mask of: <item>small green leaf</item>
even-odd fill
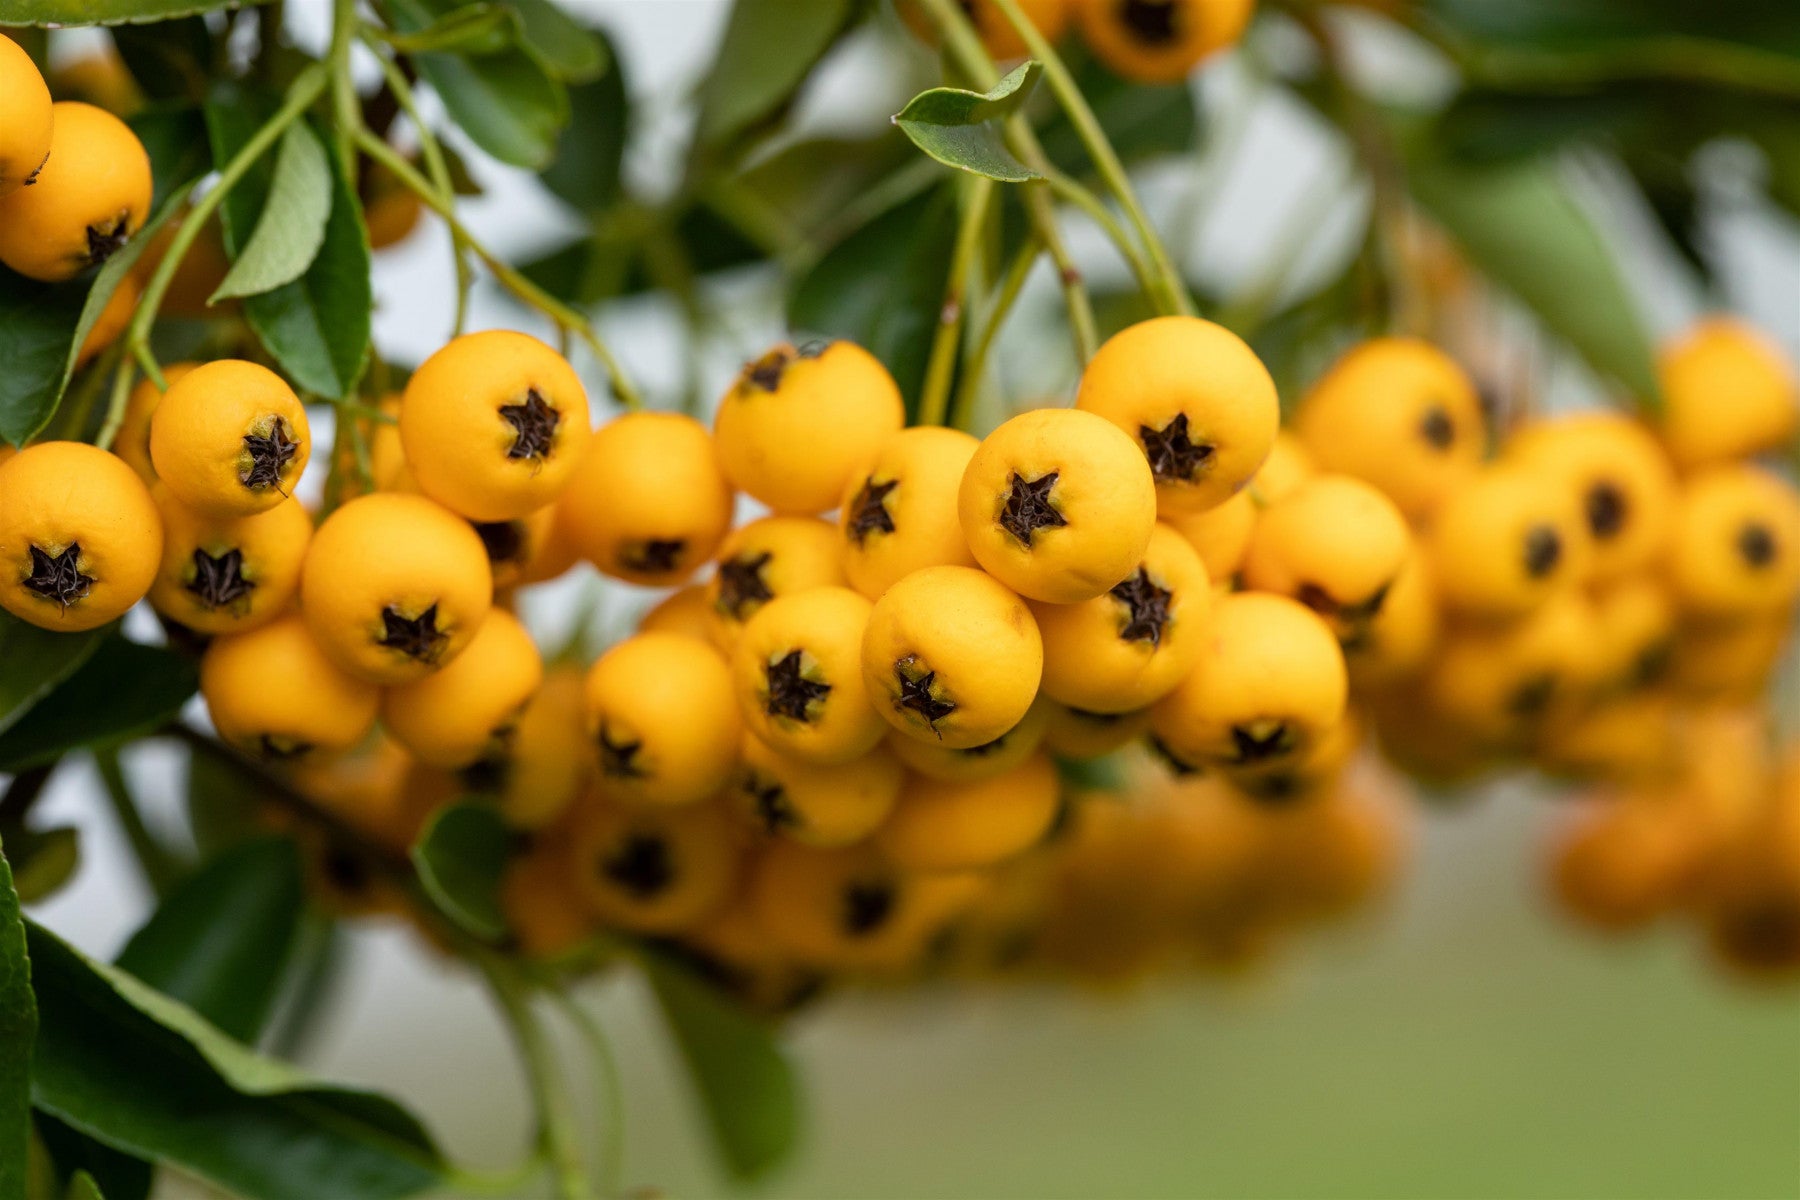
[[[543,168],[551,159],[557,134],[569,116],[568,98],[562,85],[553,77],[534,51],[518,47],[474,57],[439,52],[418,55],[416,62],[420,72],[439,95],[453,120],[482,149],[507,164],[534,170]],[[389,0],[387,7],[399,30],[416,34],[458,7],[454,0]]]
[[[57,687],[95,653],[112,630],[112,626],[76,633],[62,633],[41,629],[5,612],[0,612],[0,661],[7,665],[0,673],[0,735],[17,722],[37,701]]]
[[[308,124],[297,121],[282,137],[267,201],[249,239],[208,303],[267,292],[297,279],[314,260],[324,240],[326,224],[332,209],[332,173],[325,148]]]
[[[159,21],[240,6],[246,3],[264,3],[268,0],[11,0],[6,8],[0,11],[0,25],[119,25]]]
[[[79,831],[74,827],[62,826],[44,830],[21,828],[10,831],[7,839],[8,855],[13,864],[15,889],[22,903],[35,903],[51,895],[65,884],[78,869],[80,856]]]
[[[397,1104],[374,1093],[322,1084],[283,1063],[255,1054],[214,1028],[195,1012],[116,968],[89,960],[43,927],[28,922],[25,933],[40,1020],[32,1060],[32,1097],[40,1108],[89,1136],[139,1157],[169,1163],[231,1193],[268,1200],[388,1200],[444,1185],[445,1164],[422,1125]]]
[[[571,17],[550,0],[505,0],[518,17],[520,35],[525,43],[558,78],[570,83],[584,83],[598,80],[610,67],[616,71],[617,59],[602,37]]]
[[[304,907],[301,864],[293,842],[285,838],[264,838],[223,851],[179,884],[126,944],[116,965],[167,995],[186,1004],[234,1039],[253,1045],[272,1014],[299,938]]]
[[[688,1064],[717,1145],[732,1176],[742,1182],[763,1177],[792,1154],[800,1122],[800,1095],[795,1073],[769,1027],[723,997],[684,968],[659,955],[646,954],[644,968],[666,1020]]]
[[[465,802],[444,808],[433,817],[410,852],[423,888],[440,910],[462,929],[480,938],[495,940],[505,935],[506,923],[498,901],[498,888],[505,865],[510,835],[496,812],[491,807]]]
[[[38,1134],[60,1177],[71,1177],[79,1170],[95,1180],[108,1200],[145,1200],[153,1186],[154,1170],[149,1163],[122,1153],[72,1129],[52,1116],[40,1111],[35,1114],[35,1124]]]
[[[65,1200],[107,1200],[94,1178],[84,1170],[78,1170],[71,1176],[68,1188],[65,1193]]]
[[[32,969],[19,903],[7,857],[10,847],[0,846],[0,1196],[23,1196],[26,1191],[26,1176],[31,1126],[32,1049],[38,1020],[32,981]]]
[[[557,141],[553,161],[540,173],[544,182],[554,194],[584,214],[599,215],[619,201],[623,158],[629,125],[629,94],[620,58],[609,51],[610,67],[596,78],[568,90],[572,116]]]
[[[852,0],[735,0],[715,58],[701,88],[696,147],[714,152],[741,134],[774,120],[791,104],[810,72],[858,17],[860,6]]]
[[[14,772],[43,764],[79,747],[116,744],[166,725],[198,688],[197,669],[192,661],[170,651],[114,637],[106,640],[78,670],[0,736],[0,772]]]
[[[1005,146],[1000,124],[1027,100],[1043,67],[1030,59],[999,80],[987,94],[946,87],[930,89],[915,96],[892,120],[924,153],[941,163],[1003,182],[1024,182],[1040,176],[1022,163]]]

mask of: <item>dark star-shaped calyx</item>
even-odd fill
[[[1255,763],[1279,756],[1290,750],[1292,739],[1285,722],[1271,721],[1232,726],[1230,731],[1237,763]]]
[[[1775,537],[1769,527],[1761,522],[1748,522],[1740,529],[1736,542],[1738,553],[1745,563],[1753,569],[1764,569],[1775,561],[1778,549]]]
[[[897,709],[915,711],[936,733],[936,722],[954,712],[957,705],[950,700],[933,695],[932,689],[935,681],[935,671],[927,671],[915,677],[907,668],[914,665],[914,660],[909,658],[894,665],[900,694],[894,703]]]
[[[247,488],[253,490],[268,487],[281,488],[283,470],[297,455],[299,443],[291,437],[284,419],[278,416],[273,418],[269,435],[246,434],[242,439],[250,461],[240,474],[240,482]]]
[[[1059,476],[1059,472],[1050,472],[1035,480],[1028,481],[1015,472],[1010,476],[1008,493],[998,521],[1006,531],[1025,547],[1031,548],[1033,535],[1037,530],[1067,526],[1067,520],[1051,502],[1050,497]]]
[[[1127,619],[1119,635],[1123,641],[1147,641],[1159,647],[1161,637],[1170,619],[1171,591],[1161,587],[1152,580],[1144,567],[1140,566],[1135,574],[1110,589],[1110,594],[1125,607]]]
[[[763,575],[763,570],[772,561],[772,552],[765,551],[757,555],[740,554],[721,563],[718,569],[719,589],[716,607],[735,620],[743,620],[748,614],[747,610],[773,599],[773,593]]]
[[[753,772],[746,775],[743,786],[747,796],[751,799],[757,819],[767,833],[772,835],[800,826],[799,814],[788,799],[784,789],[778,782],[766,781]]]
[[[514,440],[507,452],[507,458],[541,460],[550,456],[554,435],[561,421],[561,413],[546,402],[536,389],[528,389],[523,403],[503,405],[498,408],[499,415],[514,429]]]
[[[898,487],[898,479],[878,483],[871,475],[852,502],[846,533],[860,547],[869,535],[878,532],[891,533],[895,531],[895,524],[885,502],[887,496]]]
[[[640,832],[630,834],[618,848],[603,859],[601,869],[605,876],[638,900],[648,900],[665,890],[674,881],[674,869],[667,842],[659,836]]]
[[[640,739],[615,739],[607,723],[602,721],[599,729],[597,741],[600,752],[603,774],[615,778],[647,778],[647,773],[637,761],[637,756],[643,747]]]
[[[96,579],[81,572],[78,565],[81,553],[80,543],[70,543],[58,554],[50,555],[34,544],[27,546],[31,572],[22,582],[22,586],[43,598],[57,602],[64,612],[73,603],[87,596]]]
[[[1523,556],[1523,566],[1528,576],[1534,579],[1543,578],[1555,569],[1562,556],[1562,546],[1561,537],[1555,529],[1546,525],[1539,525],[1531,528],[1526,534]]]
[[[472,522],[473,528],[482,542],[490,563],[505,564],[520,561],[524,558],[525,540],[522,521],[497,521],[493,522]]]
[[[819,715],[813,708],[815,702],[822,702],[832,689],[831,685],[805,678],[802,672],[802,651],[795,649],[765,667],[767,689],[766,710],[769,715],[790,718],[808,724]]]
[[[1427,445],[1440,452],[1450,448],[1455,438],[1455,426],[1446,410],[1440,405],[1434,404],[1424,412],[1419,421],[1418,432]]]
[[[1160,46],[1172,43],[1178,39],[1177,24],[1178,9],[1182,6],[1174,0],[1123,0],[1118,9],[1120,21],[1136,40],[1147,44]]]
[[[97,266],[102,264],[125,245],[129,238],[129,222],[126,214],[122,213],[109,223],[100,223],[88,226],[86,232],[89,266]]]
[[[384,608],[382,614],[384,630],[378,644],[398,651],[416,660],[429,663],[436,660],[449,637],[437,628],[437,606],[434,602],[416,617],[407,617],[391,606]]]
[[[236,547],[216,558],[198,547],[193,551],[192,560],[194,572],[193,578],[185,584],[185,590],[195,595],[200,605],[208,610],[220,608],[248,595],[256,585],[243,577],[242,570],[242,552]]]
[[[649,539],[644,541],[627,545],[621,555],[621,563],[627,569],[643,573],[665,574],[678,570],[680,558],[686,547],[686,539]]]
[[[1196,444],[1191,440],[1187,414],[1179,413],[1160,430],[1146,425],[1140,425],[1139,434],[1155,479],[1159,482],[1173,481],[1190,482],[1197,478],[1215,452],[1211,444]]]
[[[869,935],[886,923],[893,913],[898,898],[894,884],[884,880],[850,882],[843,895],[843,927],[846,933],[855,936]]]

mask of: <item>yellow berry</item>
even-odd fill
[[[741,767],[731,791],[733,806],[752,824],[768,835],[788,838],[807,845],[825,847],[848,845],[866,838],[888,817],[899,795],[904,773],[893,755],[879,747],[859,757],[835,764],[819,764],[784,754],[754,736],[745,737]]]
[[[843,587],[842,544],[831,524],[815,517],[771,516],[752,521],[730,534],[719,552],[717,570],[705,585],[714,639],[721,648],[728,649],[736,643],[746,623],[770,600],[818,587]]]
[[[245,516],[220,518],[202,516],[185,507],[160,484],[153,491],[163,528],[161,564],[148,596],[153,606],[166,617],[197,632],[211,634],[243,632],[283,613],[296,593],[313,530],[311,519],[297,500],[289,499],[266,511]]]
[[[25,186],[31,186],[50,155],[53,141],[53,106],[50,92],[35,64],[25,50],[16,42],[0,36],[0,111],[7,114],[6,126],[0,137],[0,197],[4,197]]]
[[[152,197],[152,167],[142,143],[122,120],[96,107],[71,100],[53,104],[49,156],[29,186],[17,187],[0,196],[0,262],[26,277],[48,282],[63,282],[105,261],[145,224]],[[22,113],[26,138],[35,138],[31,128],[37,119],[28,101]],[[9,107],[5,137],[8,144],[13,138],[13,114]],[[0,161],[0,181],[16,167]],[[0,99],[11,100],[10,88]]]
[[[903,430],[886,441],[865,468],[853,476],[839,507],[838,526],[843,538],[842,567],[850,585],[873,601],[895,582],[916,570],[935,565],[975,566],[957,514],[957,488],[979,444],[971,435],[944,427],[922,426]]]
[[[462,653],[437,672],[384,692],[380,717],[389,734],[421,762],[444,769],[461,769],[500,753],[516,731],[520,717],[543,678],[543,664],[534,642],[515,616],[497,607],[489,612]]]
[[[824,587],[790,594],[763,605],[744,627],[730,658],[738,702],[749,730],[778,751],[805,761],[824,764],[843,763],[867,754],[879,743],[888,728],[870,703],[861,667],[862,646],[872,607],[864,596],[843,587]]]
[[[599,793],[607,799],[640,806],[678,806],[694,804],[719,794],[728,785],[737,763],[742,727],[728,668],[715,651],[693,639],[670,633],[641,633],[615,644],[593,664],[586,681],[585,728],[600,760]]]
[[[954,783],[914,776],[903,790],[896,808],[874,838],[876,848],[902,869],[924,872],[964,871],[991,867],[1015,857],[1043,839],[1055,818],[1061,786],[1055,766],[1045,755],[1033,755],[1009,772],[984,780]]]
[[[1320,474],[1308,480],[1261,512],[1241,573],[1245,587],[1295,598],[1322,616],[1347,648],[1361,642],[1379,615],[1414,546],[1400,510],[1375,487],[1347,475]]]
[[[242,516],[271,509],[290,497],[310,457],[311,439],[306,412],[292,389],[275,373],[253,362],[222,360],[196,366],[172,382],[151,415],[149,449],[156,476],[179,501],[202,515],[216,517]]]
[[[201,662],[200,689],[215,727],[223,739],[257,757],[278,761],[346,753],[363,741],[375,723],[379,698],[378,690],[342,671],[323,653],[298,614],[290,613],[250,631],[219,637],[209,646]]]
[[[1792,438],[1800,418],[1800,385],[1793,365],[1774,342],[1746,323],[1728,316],[1704,319],[1662,349],[1658,363],[1664,405],[1661,420],[1663,441],[1672,459],[1682,471],[1719,464],[1777,448]]]

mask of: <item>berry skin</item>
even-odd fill
[[[980,571],[959,567],[935,567],[916,572],[892,586],[873,607],[862,644],[862,667],[868,695],[876,711],[901,734],[950,749],[966,749],[991,742],[1018,724],[1032,705],[1042,677],[1043,644],[1029,607],[1014,593]]]
[[[377,717],[378,690],[338,669],[315,642],[298,613],[289,613],[251,631],[220,637],[209,646],[200,663],[200,690],[221,738],[254,756],[275,761],[335,756],[349,751],[366,739]]]
[[[682,414],[635,412],[614,420],[595,433],[557,508],[566,535],[581,555],[606,574],[647,587],[680,584],[712,557],[730,526],[733,496],[718,468],[710,436],[699,422]]]
[[[1252,480],[1249,489],[1256,504],[1266,505],[1283,499],[1301,484],[1319,472],[1320,468],[1312,453],[1294,433],[1284,429],[1278,433],[1267,459]]]
[[[1178,763],[1189,766],[1269,763],[1301,754],[1343,718],[1347,687],[1343,655],[1328,626],[1313,611],[1285,597],[1256,593],[1237,593],[1218,599],[1203,635],[1201,652],[1195,667],[1176,689],[1152,709],[1151,730],[1167,753]]]
[[[946,783],[964,784],[982,782],[1011,772],[1032,756],[1042,744],[1051,713],[1052,703],[1040,697],[1015,726],[991,742],[966,749],[953,749],[896,733],[887,738],[887,746],[905,767],[919,776]]]
[[[778,514],[815,515],[838,503],[855,473],[904,425],[904,405],[896,382],[876,358],[852,342],[836,341],[816,349],[780,345],[747,366],[720,402],[713,428],[719,461],[730,484],[758,499]]]
[[[1324,470],[1345,473],[1367,481],[1385,492],[1410,519],[1426,516],[1449,494],[1475,473],[1483,453],[1484,425],[1478,392],[1466,373],[1441,350],[1416,338],[1375,338],[1352,349],[1336,362],[1302,400],[1294,422],[1300,439]]]
[[[1026,412],[1002,424],[983,441],[962,477],[958,500],[959,520],[973,556],[995,578],[1023,596],[1048,603],[1071,604],[1099,596],[1131,575],[1141,560],[1156,519],[1155,484],[1141,449],[1111,422],[1079,409],[1045,409]]]
[[[738,702],[749,730],[779,752],[816,764],[844,763],[867,754],[880,742],[888,728],[871,705],[861,669],[861,648],[872,607],[866,598],[844,587],[810,589],[766,603],[744,627],[730,659]]]
[[[1657,684],[1667,674],[1675,631],[1676,612],[1667,588],[1654,575],[1630,577],[1591,592],[1599,637],[1596,649],[1596,677],[1602,688],[1614,691],[1625,691]]]
[[[524,560],[518,564],[517,579],[504,585],[497,575],[496,586],[527,586],[563,577],[581,558],[569,535],[560,504],[540,509],[522,520],[527,534]]]
[[[549,839],[534,843],[530,851],[511,860],[500,882],[497,898],[509,929],[524,957],[537,961],[552,960],[577,948],[593,934],[595,923],[586,909],[583,895],[576,882],[567,844]]]
[[[894,810],[873,840],[873,845],[900,869],[922,872],[965,871],[992,867],[1020,854],[1042,840],[1055,818],[1061,786],[1051,759],[1038,753],[1004,775],[976,782],[950,783],[915,776],[907,783]]]
[[[1247,344],[1224,327],[1192,317],[1162,317],[1135,324],[1106,340],[1085,368],[1075,406],[1109,420],[1137,444],[1152,468],[1159,510],[1164,517],[1205,511],[1221,504],[1245,486],[1270,453],[1279,423],[1279,398],[1269,373]]]
[[[236,360],[223,360],[196,366],[172,381],[150,416],[149,455],[157,476],[175,498],[200,515],[221,518],[244,516],[274,508],[288,498],[310,459],[311,437],[305,410],[294,392],[278,375],[257,364]]]
[[[559,820],[585,788],[593,773],[592,756],[584,730],[584,680],[581,672],[571,667],[550,668],[535,694],[531,696],[499,750],[464,769],[462,783],[481,785],[510,829],[540,830]]]
[[[842,537],[842,568],[851,585],[873,601],[900,578],[925,567],[942,565],[975,566],[957,514],[957,488],[979,442],[969,434],[942,427],[922,426],[906,429],[887,440],[866,467],[853,476],[839,504],[838,527]]]
[[[103,262],[143,226],[153,197],[151,167],[142,143],[123,121],[99,108],[67,100],[53,105],[50,153],[32,185],[17,188],[0,198],[0,261],[23,276],[47,282],[65,281]],[[12,137],[12,114],[9,109],[5,137]]]
[[[32,59],[19,44],[6,38],[0,38],[0,109],[7,117],[5,128],[0,133],[0,199],[24,187],[34,185],[35,177],[50,155],[53,141],[53,107],[50,91]]]
[[[381,702],[381,719],[390,735],[423,764],[444,769],[462,769],[503,752],[516,733],[522,713],[543,680],[543,664],[534,642],[515,616],[497,607],[489,612],[462,653],[444,667],[426,677],[385,691]]]
[[[1788,645],[1793,623],[1788,613],[1778,612],[1746,619],[1716,622],[1684,622],[1678,625],[1669,666],[1670,682],[1680,695],[1694,700],[1751,702],[1763,691]]]
[[[774,944],[807,966],[893,973],[911,965],[924,952],[927,942],[978,895],[983,883],[973,875],[921,875],[900,870],[868,844],[828,851],[777,840],[761,852],[750,875],[748,900],[756,921]]]
[[[308,625],[321,647],[341,668],[374,684],[393,686],[417,680],[453,661],[473,637],[492,606],[492,577],[485,548],[468,522],[421,495],[377,493],[351,500],[331,514],[315,533],[301,573],[301,603]]]
[[[398,434],[421,492],[473,521],[498,521],[519,518],[557,499],[578,468],[590,437],[588,398],[579,378],[563,357],[536,338],[512,331],[492,330],[459,336],[430,356],[408,380],[400,410]]]
[[[1800,385],[1793,367],[1776,344],[1750,325],[1728,316],[1704,319],[1660,351],[1658,365],[1664,400],[1660,426],[1664,445],[1678,468],[1684,471],[1719,464],[1775,449],[1791,439],[1800,420]]]
[[[54,631],[76,632],[99,627],[122,615],[147,593],[155,577],[162,548],[162,524],[148,490],[123,461],[90,445],[73,442],[41,442],[19,451],[0,463],[0,606],[31,624]]]
[[[487,552],[495,589],[499,592],[559,575],[571,565],[577,556],[565,544],[554,546],[557,506],[547,506],[520,518],[497,522],[470,522]]]
[[[1250,490],[1244,490],[1217,506],[1204,512],[1167,518],[1167,523],[1191,544],[1199,555],[1210,579],[1216,584],[1227,584],[1239,572],[1247,555],[1258,517],[1257,505]]]
[[[1531,470],[1555,477],[1578,497],[1591,549],[1591,579],[1600,584],[1655,565],[1666,541],[1675,501],[1675,479],[1661,448],[1637,422],[1616,413],[1581,413],[1528,425],[1511,439],[1506,456]]]
[[[1516,745],[1537,730],[1559,722],[1587,697],[1597,675],[1600,642],[1592,604],[1577,590],[1569,589],[1551,598],[1527,617],[1505,624],[1456,629],[1443,640],[1420,684],[1433,712],[1488,745]]]
[[[1677,604],[1684,613],[1714,621],[1777,612],[1793,603],[1800,590],[1800,493],[1779,477],[1752,466],[1726,465],[1694,474],[1680,495],[1669,548],[1666,572]]]
[[[576,820],[571,849],[577,886],[591,911],[607,925],[638,933],[669,934],[695,927],[716,914],[736,889],[743,847],[742,832],[717,804],[700,804],[678,809],[647,809],[601,803],[585,807]]]
[[[1261,512],[1242,572],[1245,587],[1295,598],[1325,619],[1348,650],[1366,638],[1414,548],[1410,533],[1400,510],[1376,488],[1347,475],[1321,474],[1308,480]]]
[[[1502,619],[1523,616],[1586,576],[1589,544],[1574,494],[1553,478],[1516,466],[1497,466],[1481,471],[1442,503],[1426,540],[1439,592],[1447,609],[1477,618]]]
[[[1436,588],[1429,560],[1415,548],[1399,569],[1383,603],[1354,642],[1343,643],[1349,676],[1357,688],[1385,686],[1414,675],[1422,668],[1437,643],[1442,623]]]
[[[1169,526],[1156,525],[1142,561],[1132,575],[1105,594],[1074,605],[1031,605],[1044,643],[1043,687],[1044,695],[1062,704],[1091,712],[1122,713],[1149,706],[1178,685],[1199,656],[1211,594],[1211,584],[1203,565],[1190,545]]]
[[[1076,14],[1084,41],[1099,59],[1114,72],[1135,83],[1162,84],[1178,82],[1206,58],[1239,41],[1254,11],[1254,0],[1075,0]]]
[[[892,754],[880,747],[858,758],[832,765],[815,764],[781,753],[754,736],[745,737],[742,764],[731,790],[732,805],[747,822],[768,835],[820,847],[846,846],[867,837],[888,817],[900,793],[904,772]]]
[[[752,521],[732,533],[720,549],[716,571],[705,585],[714,642],[727,651],[735,645],[744,627],[765,604],[777,598],[819,587],[844,587],[841,541],[830,524],[815,517],[771,516]]]
[[[1137,741],[1149,727],[1149,709],[1131,713],[1109,714],[1077,710],[1051,702],[1045,702],[1048,718],[1043,740],[1043,747],[1056,758],[1079,761],[1103,757]]]
[[[735,771],[742,735],[742,722],[733,693],[730,671],[715,651],[689,637],[668,633],[640,633],[615,644],[590,668],[585,685],[585,729],[601,770],[595,789],[604,800],[642,807],[690,805],[715,797],[727,787]]]
[[[1590,804],[1569,823],[1553,853],[1552,880],[1557,899],[1570,915],[1603,931],[1618,932],[1639,928],[1673,908],[1703,849],[1683,808],[1673,797],[1657,794],[1630,794]]]
[[[706,588],[698,584],[690,584],[673,592],[645,613],[638,623],[638,631],[643,633],[662,632],[689,637],[709,646],[713,646],[713,628]]]
[[[302,567],[313,531],[310,517],[297,500],[289,499],[269,510],[247,516],[219,519],[195,514],[159,484],[152,490],[163,528],[161,563],[148,595],[153,606],[166,618],[203,634],[227,634],[255,628],[282,613],[297,592]]]

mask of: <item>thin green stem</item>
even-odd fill
[[[597,1019],[561,989],[549,989],[545,993],[566,1017],[585,1042],[594,1065],[601,1124],[601,1159],[598,1172],[602,1197],[618,1197],[622,1192],[625,1120],[624,1092],[621,1073],[609,1039]]]
[[[149,333],[176,271],[203,227],[237,183],[324,91],[329,77],[324,64],[315,64],[296,76],[280,109],[260,128],[221,171],[213,187],[195,203],[185,217],[140,298],[125,336],[126,345],[146,376],[161,390],[167,383],[149,346]]]
[[[111,449],[123,422],[136,372],[133,361],[122,356],[114,375],[105,418],[96,437],[96,445],[102,449]]]
[[[962,209],[944,294],[930,352],[920,401],[919,422],[926,425],[944,424],[962,329],[968,280],[980,242],[980,236],[987,218],[994,184],[992,180],[977,176],[965,181]]]
[[[1071,123],[1100,176],[1120,204],[1129,223],[1134,227],[1161,282],[1156,294],[1169,312],[1192,315],[1194,309],[1185,285],[1141,205],[1123,165],[1098,120],[1060,56],[1014,0],[992,0],[1025,43],[1030,55],[1042,63],[1046,80]]]
[[[548,1158],[560,1200],[593,1200],[581,1159],[573,1114],[554,1061],[553,1050],[531,1008],[531,992],[510,965],[483,953],[476,959],[505,1018],[523,1060],[538,1117],[541,1145]]]
[[[1154,297],[1160,285],[1154,266],[1145,259],[1118,220],[1099,197],[1074,179],[1046,165],[1041,170],[1046,184],[1057,197],[1074,205],[1093,220],[1116,246],[1131,268],[1142,290]]]
[[[457,215],[453,201],[438,195],[432,185],[407,161],[371,131],[359,128],[355,135],[356,146],[390,171],[445,221],[504,287],[525,303],[544,313],[562,330],[575,336],[594,354],[608,374],[615,394],[628,409],[641,409],[643,401],[608,348],[591,327],[586,318],[547,293],[499,257],[470,232]]]
[[[1043,247],[1034,234],[1020,249],[1009,265],[983,323],[964,361],[964,372],[949,411],[947,423],[954,428],[966,430],[975,396],[985,375],[988,357],[1000,330],[1013,307]]]
[[[103,785],[103,791],[130,846],[137,863],[152,891],[158,897],[165,895],[173,882],[182,872],[182,864],[150,832],[143,820],[115,749],[94,750],[93,757]]]
[[[343,176],[353,193],[357,187],[358,172],[352,133],[362,125],[361,105],[355,89],[350,59],[359,23],[356,14],[356,0],[333,0],[333,22],[332,37],[326,60],[331,77],[331,95],[334,120],[334,144]]]

